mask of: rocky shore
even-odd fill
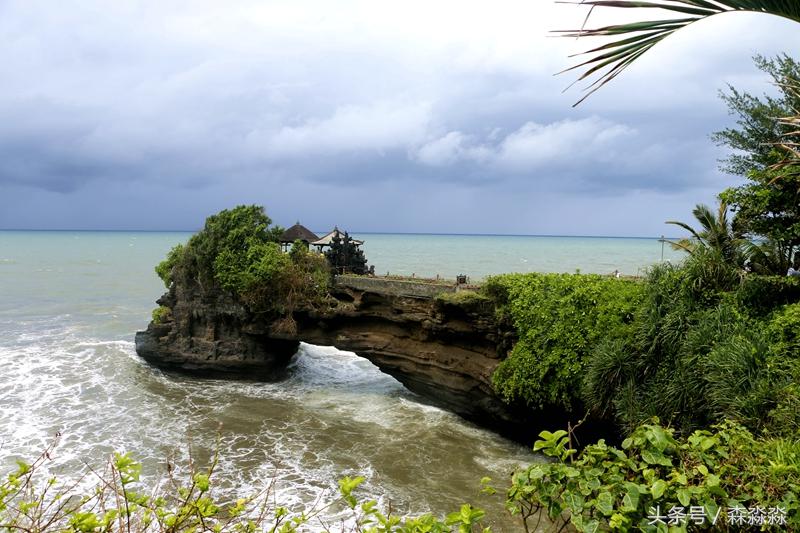
[[[157,303],[170,309],[167,320],[136,333],[136,349],[140,356],[158,367],[209,374],[271,379],[287,366],[301,342],[335,347],[364,357],[422,397],[479,424],[525,440],[534,434],[538,424],[531,425],[533,412],[521,406],[509,406],[493,391],[491,375],[516,341],[513,325],[498,322],[491,302],[432,297],[414,287],[385,282],[367,283],[361,278],[350,283],[345,279],[339,279],[330,293],[336,302],[326,311],[305,310],[293,312],[294,327],[287,331],[284,321],[254,313],[227,293],[175,285]],[[541,423],[553,423],[553,417]]]

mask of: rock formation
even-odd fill
[[[219,292],[203,293],[196,287],[173,286],[157,303],[171,309],[171,317],[161,324],[151,323],[147,330],[136,334],[136,349],[141,356],[157,366],[193,371],[267,376],[284,368],[297,350],[299,342],[337,347],[368,359],[382,371],[394,377],[415,393],[478,423],[518,436],[530,413],[507,406],[494,392],[491,381],[492,372],[514,343],[513,327],[497,322],[491,302],[436,298],[383,281],[365,285],[362,278],[358,283],[338,282],[332,292],[336,304],[326,311],[303,310],[293,313],[294,324],[287,327],[286,321],[253,313],[229,295]]]

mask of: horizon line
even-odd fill
[[[533,237],[556,238],[608,238],[631,239],[676,239],[681,237],[653,236],[615,235],[581,235],[559,234],[538,234],[472,233],[426,232],[397,232],[375,231],[349,231],[348,233],[355,235],[405,235],[428,236],[454,236],[477,237]],[[0,228],[0,232],[53,232],[76,233],[80,232],[85,233],[196,233],[201,230],[181,230],[177,229],[159,230],[137,229],[46,229],[16,228]]]

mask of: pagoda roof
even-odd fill
[[[310,243],[319,239],[319,237],[298,222],[294,225],[286,230],[280,237],[280,243],[292,243],[297,240],[307,243]]]
[[[310,242],[311,245],[322,246],[330,246],[335,237],[344,238],[344,232],[342,232],[336,227],[332,231],[317,240]],[[351,241],[358,246],[363,245],[364,241],[355,239],[351,237]]]

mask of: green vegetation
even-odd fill
[[[479,311],[488,309],[490,310],[494,308],[494,300],[481,292],[469,290],[462,290],[457,292],[444,292],[436,295],[435,300],[439,305],[450,305],[455,306],[467,311]]]
[[[608,445],[602,440],[585,448],[579,453],[569,445],[567,431],[543,432],[533,448],[552,458],[553,462],[537,463],[514,474],[507,492],[507,507],[525,522],[525,531],[537,531],[543,513],[551,520],[553,532],[569,525],[578,531],[679,531],[696,530],[735,531],[748,524],[754,509],[760,510],[752,528],[800,529],[800,441],[770,438],[758,440],[747,429],[730,422],[713,427],[713,431],[701,430],[681,439],[676,439],[673,431],[656,424],[646,424],[639,427],[622,443],[621,449]],[[684,512],[683,519],[671,525],[673,507]]]
[[[174,269],[182,264],[185,252],[185,246],[182,244],[178,244],[169,251],[166,259],[158,264],[155,268],[155,270],[160,279],[164,282],[165,287],[169,289],[173,281],[173,277],[172,277]]]
[[[634,335],[620,342],[601,344],[592,356],[584,382],[583,395],[586,403],[602,414],[613,413],[613,418],[629,431],[655,415],[684,433],[728,418],[738,421],[753,430],[768,428],[776,432],[782,429],[770,423],[771,413],[780,403],[780,398],[793,379],[778,361],[783,358],[768,333],[772,314],[763,315],[763,309],[751,309],[741,303],[748,299],[738,294],[739,290],[750,290],[748,284],[742,282],[733,290],[726,286],[729,276],[721,276],[726,283],[721,283],[717,269],[702,267],[707,258],[692,256],[680,267],[665,265],[654,268],[644,284],[645,295],[636,316]]]
[[[637,531],[738,530],[738,523],[800,529],[800,278],[748,274],[724,256],[729,240],[698,231],[684,263],[656,265],[641,282],[628,282],[596,276],[566,275],[511,275],[492,278],[483,291],[495,301],[499,313],[511,317],[520,340],[494,374],[495,386],[508,400],[520,400],[540,408],[559,404],[578,418],[586,407],[598,418],[616,423],[625,439],[619,449],[600,441],[576,451],[567,431],[543,432],[535,447],[556,461],[534,464],[513,474],[505,506],[521,517],[526,531],[538,530],[544,514],[553,532],[567,526],[579,531]],[[669,525],[672,507],[684,512],[683,520]],[[687,513],[694,507],[698,522],[693,523]]]
[[[218,457],[214,458],[207,469],[197,469],[191,464],[184,476],[169,465],[165,478],[150,488],[140,481],[142,466],[127,454],[114,454],[104,469],[88,468],[86,481],[94,480],[94,485],[80,488],[73,480],[61,481],[43,471],[52,454],[52,446],[31,464],[18,461],[18,469],[0,483],[0,531],[40,532],[59,531],[74,533],[135,533],[154,532],[163,533],[222,532],[241,533],[290,533],[312,531],[366,533],[469,533],[490,530],[479,526],[485,513],[467,504],[442,519],[426,514],[414,517],[401,517],[392,513],[391,506],[383,511],[376,501],[355,497],[354,492],[364,479],[346,477],[338,481],[339,495],[330,502],[319,502],[308,508],[292,510],[277,503],[274,483],[266,480],[264,490],[229,502],[221,497],[213,483]],[[321,518],[323,513],[330,510],[341,516],[342,522],[333,526]]]
[[[156,324],[161,324],[168,321],[172,317],[171,309],[164,306],[160,306],[152,311],[152,321]]]
[[[665,264],[654,267],[643,281],[628,281],[599,276],[536,274],[498,276],[489,280],[478,298],[492,297],[498,312],[514,324],[519,339],[509,356],[499,365],[493,377],[496,390],[509,401],[522,402],[540,409],[557,406],[578,415],[588,408],[597,417],[614,421],[625,434],[656,416],[684,435],[730,418],[752,430],[791,435],[800,424],[798,385],[800,346],[800,286],[800,279],[746,274],[705,246],[698,246],[682,265]]]
[[[188,287],[196,286],[205,291],[221,289],[236,295],[253,311],[286,314],[287,329],[292,329],[291,312],[301,307],[323,305],[327,296],[329,269],[323,256],[309,251],[302,243],[296,241],[288,254],[281,251],[278,239],[283,229],[274,225],[260,206],[239,206],[208,217],[203,230],[192,236],[187,244],[174,247],[163,262],[156,267],[156,271],[168,288],[178,279]]]
[[[255,259],[255,254],[249,252],[260,246],[268,249],[270,244],[276,244],[283,230],[278,226],[271,226],[272,222],[261,206],[238,206],[230,210],[224,210],[207,218],[203,229],[191,237],[187,245],[178,245],[171,250],[165,260],[156,267],[156,272],[168,288],[177,278],[186,281],[195,281],[203,287],[210,287],[218,283],[230,290],[242,292],[247,289],[245,279],[238,274],[247,269]]]
[[[721,95],[731,113],[737,117],[737,126],[717,133],[714,138],[719,143],[737,151],[725,161],[725,170],[748,178],[745,184],[727,189],[720,194],[720,198],[729,204],[735,213],[734,228],[738,234],[761,238],[765,241],[749,249],[754,269],[762,273],[784,274],[790,266],[793,254],[800,251],[800,162],[786,159],[786,149],[790,147],[783,140],[796,133],[799,122],[781,121],[776,117],[787,117],[800,109],[800,93],[796,84],[786,82],[800,80],[800,65],[785,54],[772,59],[756,56],[755,62],[759,69],[768,74],[778,90],[778,96],[756,97],[729,87],[729,93]]]
[[[494,277],[487,280],[483,290],[497,302],[498,313],[511,319],[520,337],[512,352],[499,366],[493,377],[496,389],[509,401],[520,401],[534,407],[560,406],[574,412],[580,410],[579,389],[592,350],[601,342],[614,342],[631,336],[633,329],[633,318],[642,292],[640,283],[595,275],[565,274],[514,274]]]

